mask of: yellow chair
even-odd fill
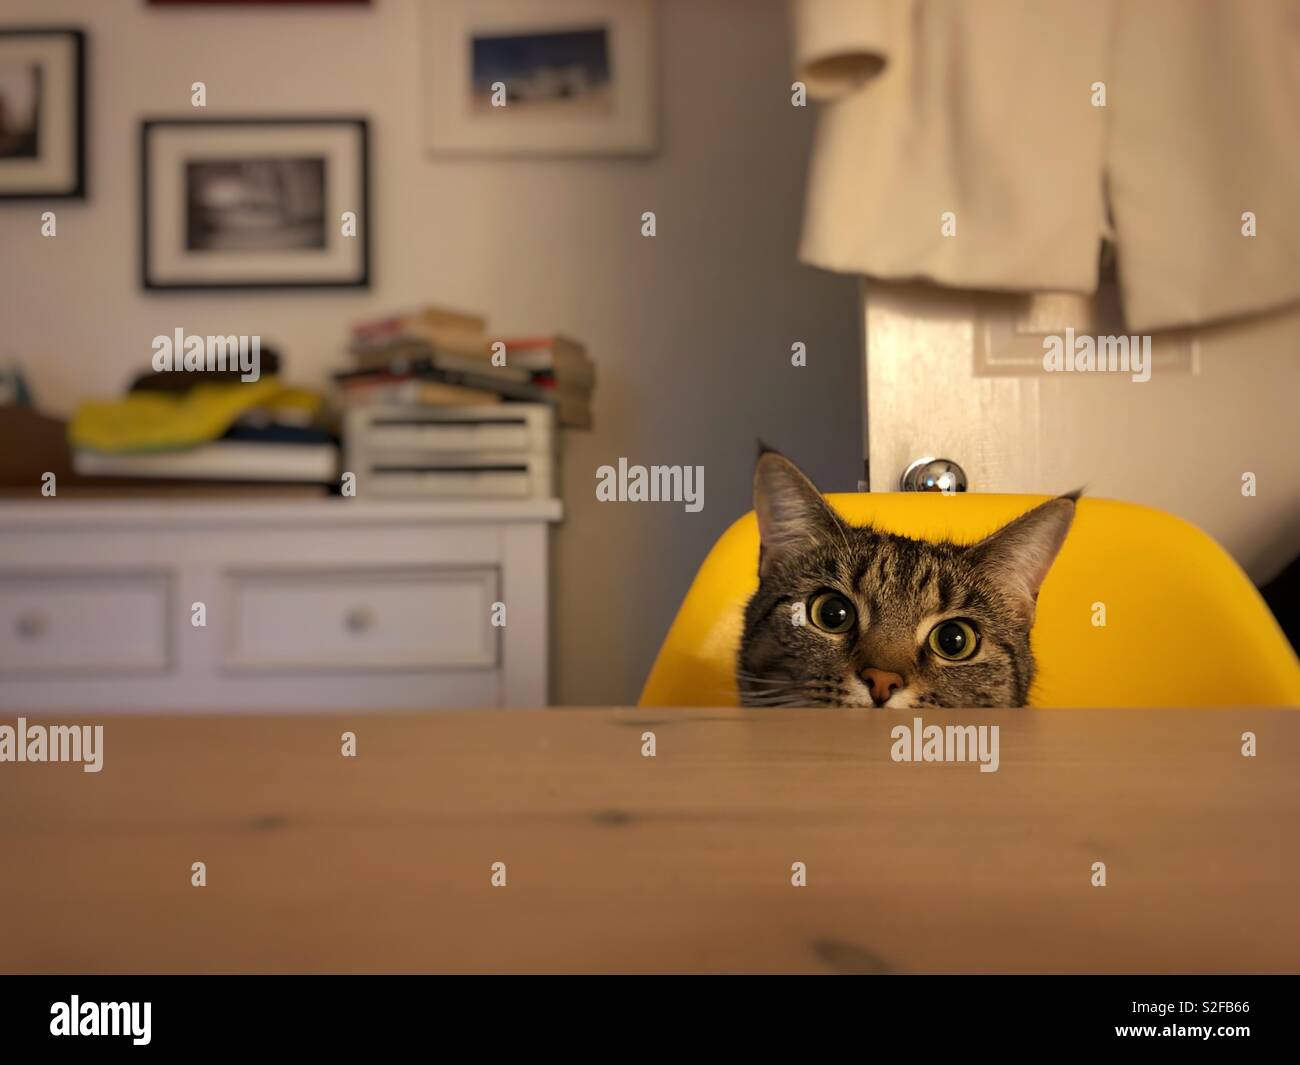
[[[1061,552],[1041,588],[1032,642],[1039,669],[1029,704],[1046,707],[1300,706],[1300,664],[1268,608],[1240,568],[1211,537],[1179,518],[1142,506],[1110,500],[1083,498]],[[733,673],[745,604],[757,586],[758,530],[753,512],[734,522],[713,547],[696,576],[659,653],[640,697],[640,706],[738,705]],[[828,501],[848,521],[911,537],[973,542],[1049,497],[1005,495],[914,493],[829,494]]]

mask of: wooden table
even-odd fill
[[[927,721],[1000,725],[1000,768],[892,762],[890,728],[912,722],[911,711],[588,710],[105,718],[104,771],[88,775],[75,765],[0,764],[0,970],[11,972],[622,971],[983,972],[1256,972],[1300,970],[1300,714],[1286,710],[928,712]],[[343,731],[356,732],[357,757],[340,755]],[[1257,734],[1258,756],[1243,758],[1241,734]],[[206,862],[207,887],[190,885],[194,861]],[[792,887],[792,863],[806,863],[807,887]],[[506,863],[506,887],[491,886],[493,862]],[[1105,862],[1107,886],[1093,887],[1093,862]],[[656,757],[642,756],[645,731],[655,732]]]

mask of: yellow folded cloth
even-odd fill
[[[304,390],[283,388],[272,376],[254,382],[231,384],[200,384],[183,393],[147,391],[133,392],[118,400],[86,402],[78,408],[68,428],[69,441],[73,448],[107,452],[124,452],[174,450],[196,446],[220,438],[242,414],[255,407],[272,408],[319,409],[320,397]]]

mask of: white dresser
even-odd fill
[[[422,709],[444,707],[544,706],[547,701],[547,533],[562,512],[559,501],[378,502],[355,499],[152,501],[81,501],[52,499],[0,503],[0,710],[118,710]]]

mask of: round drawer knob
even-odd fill
[[[900,491],[936,492],[950,494],[966,491],[968,483],[965,473],[957,463],[944,458],[924,457],[916,460],[909,466],[900,479]]]
[[[18,635],[24,639],[35,639],[39,637],[46,631],[48,624],[44,615],[37,612],[30,612],[21,615],[17,618],[15,626]]]
[[[371,628],[374,622],[374,613],[367,607],[354,607],[348,611],[345,617],[345,624],[348,631],[357,634],[364,632]]]

